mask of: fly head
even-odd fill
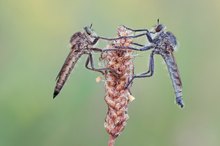
[[[85,34],[87,38],[90,42],[93,42],[95,39],[96,38],[98,37],[94,30],[92,28],[92,24],[89,26],[84,27]]]
[[[159,23],[159,18],[157,21],[157,24],[154,29],[155,33],[158,33],[164,31],[165,27],[164,25]]]
[[[166,27],[162,24],[159,23],[159,19],[158,18],[158,22],[154,29],[154,30],[156,34],[156,35],[153,41],[154,43],[155,44],[156,44],[158,52],[168,54],[173,53],[171,52],[175,51],[177,44],[176,37],[170,32],[165,31],[165,29]]]

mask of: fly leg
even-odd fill
[[[95,43],[100,39],[110,41],[119,40],[125,38],[137,38],[143,36],[145,36],[145,34],[147,38],[150,43],[154,42],[153,41],[153,37],[152,39],[151,34],[153,32],[149,32],[149,30],[147,29],[133,29],[123,25],[123,27],[124,27],[128,30],[135,32],[143,32],[143,31],[146,33],[142,33],[137,35],[129,36],[124,36],[116,38],[108,38],[99,36],[94,39],[98,39],[93,41],[96,41],[93,43]]]
[[[144,72],[140,74],[136,75],[133,76],[128,82],[125,87],[125,88],[129,88],[127,87],[132,83],[135,78],[140,78],[151,77],[153,75],[154,71],[154,54],[155,54],[153,50],[150,56],[150,59],[149,68],[147,72]]]
[[[98,72],[102,73],[104,76],[104,71],[111,71],[114,75],[118,76],[116,72],[115,71],[108,68],[95,68],[94,65],[93,58],[91,53],[87,54],[89,55],[86,61],[85,66],[87,69]],[[90,63],[90,67],[89,65]]]
[[[118,51],[118,49],[128,49],[138,51],[146,51],[151,49],[155,47],[154,45],[148,45],[150,46],[145,46],[141,48],[130,47],[120,46],[114,46],[115,48],[119,48],[117,49],[105,49],[101,50],[104,52],[111,51]]]
[[[128,30],[135,32],[148,31],[148,29],[133,29],[128,27],[124,25],[122,26],[124,27]]]
[[[98,48],[91,48],[89,49],[95,52],[102,52],[102,49]]]
[[[96,38],[100,39],[110,41],[118,40],[126,38],[136,38],[146,35],[146,33],[141,33],[143,34],[140,34],[132,36],[125,36],[114,38],[108,38],[99,36]]]
[[[150,33],[148,29],[133,29],[123,25],[125,28],[131,31],[136,32],[141,32],[145,31],[147,33],[139,34],[139,35],[143,36],[141,35],[146,35],[147,38],[150,43],[154,42],[153,41],[153,40]],[[136,35],[139,37],[141,36]]]
[[[142,44],[132,42],[131,44],[134,45],[141,47],[144,47],[144,45],[140,45]]]

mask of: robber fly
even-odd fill
[[[87,54],[88,56],[87,60],[86,61],[85,66],[87,69],[99,72],[104,73],[103,71],[108,70],[110,70],[106,68],[102,68],[96,69],[94,66],[92,53],[93,51],[98,52],[102,52],[101,49],[97,48],[94,48],[94,46],[97,42],[99,39],[97,35],[92,29],[92,24],[90,27],[86,26],[82,32],[77,32],[73,34],[70,40],[71,48],[70,52],[65,61],[56,79],[57,80],[56,85],[54,91],[53,98],[54,98],[58,95],[68,78],[72,70],[79,59],[82,55]]]
[[[152,76],[154,72],[154,55],[157,54],[161,55],[165,62],[167,66],[175,93],[176,97],[176,103],[182,107],[184,106],[184,104],[182,98],[182,84],[180,76],[176,62],[173,53],[176,49],[177,43],[176,38],[171,32],[165,31],[165,26],[159,23],[159,19],[158,18],[158,22],[153,31],[149,31],[148,29],[140,29],[136,30],[129,28],[125,26],[124,27],[134,32],[145,32],[134,36],[129,36],[126,38],[136,38],[142,36],[146,36],[148,40],[151,44],[146,46],[136,43],[132,44],[140,47],[142,48],[130,47],[124,47],[115,46],[115,48],[126,49],[128,49],[140,51],[146,51],[152,49],[150,56],[149,68],[148,71],[137,75],[134,75],[131,79],[127,84],[125,88],[127,88],[130,84],[135,78],[143,78]],[[113,49],[106,49],[102,51],[111,51],[115,49]],[[154,37],[150,36],[154,33]],[[104,39],[106,38],[101,38]]]

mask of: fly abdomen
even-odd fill
[[[54,91],[53,98],[55,98],[59,93],[64,85],[70,74],[76,63],[81,56],[82,56],[83,52],[82,50],[77,50],[73,48],[72,48],[62,67],[57,77],[57,81]]]
[[[177,65],[175,61],[175,59],[172,53],[168,54],[162,54],[162,56],[164,59],[166,63],[168,70],[172,83],[174,90],[176,98],[176,103],[182,108],[184,105],[182,98],[182,84],[180,76]]]

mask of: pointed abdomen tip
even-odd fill
[[[181,103],[179,104],[182,109],[184,106],[184,105],[185,104]]]
[[[178,97],[176,98],[176,102],[182,109],[184,107],[184,103],[182,97]]]
[[[53,100],[59,93],[59,92],[55,90],[53,94]]]

